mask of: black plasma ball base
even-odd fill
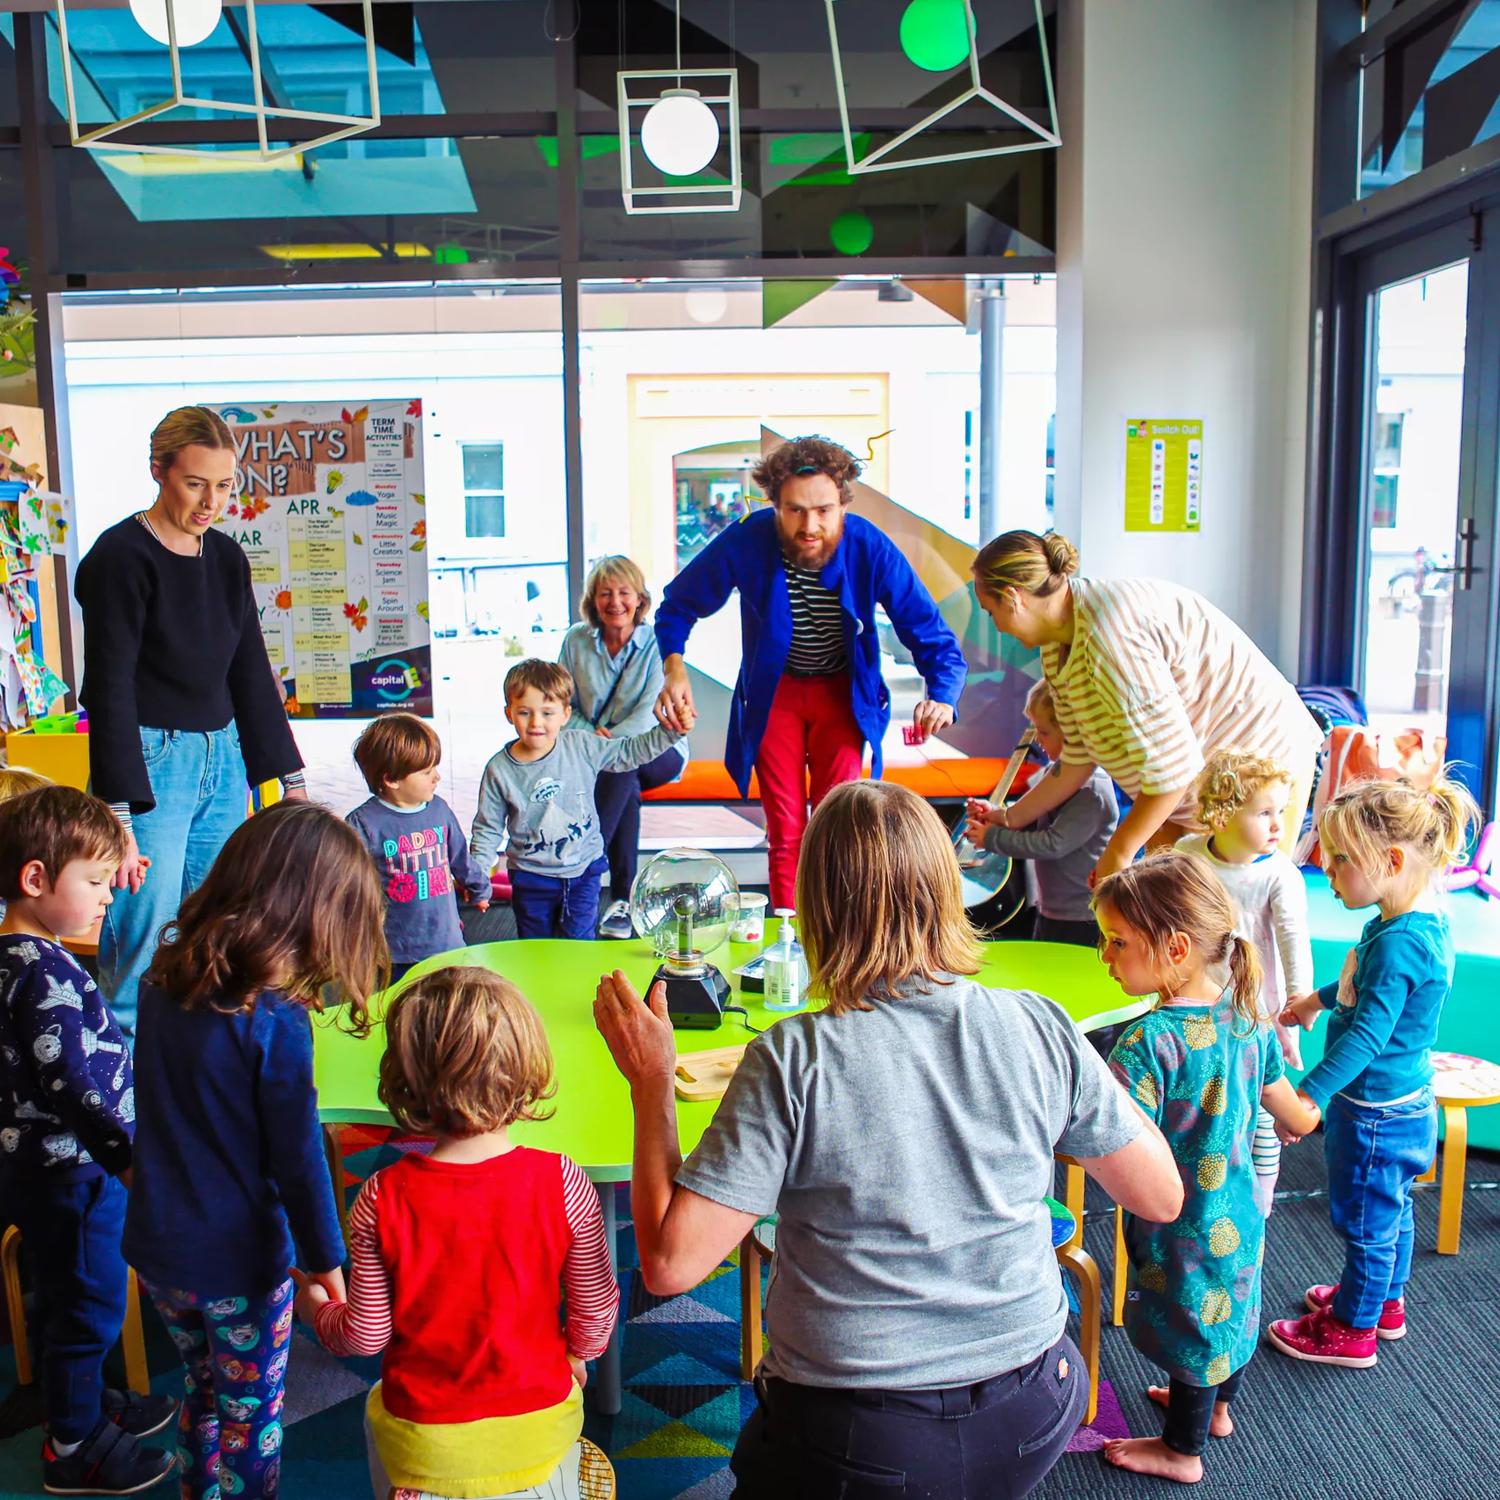
[[[669,1018],[674,1029],[717,1029],[722,1023],[724,1005],[730,997],[731,987],[725,976],[714,965],[704,964],[695,973],[687,973],[663,963],[653,976],[653,986],[658,981],[665,985]]]

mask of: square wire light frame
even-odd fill
[[[835,75],[836,94],[845,146],[848,173],[854,176],[1060,147],[1060,138],[1055,93],[1041,0],[1033,0],[1047,96],[1050,129],[1040,125],[987,88],[980,77],[978,47],[972,0],[963,0],[969,39],[967,66],[970,86],[889,141],[861,157],[856,155],[835,11],[840,0],[824,0]],[[891,160],[885,159],[933,125],[976,99],[990,105],[1015,125],[1033,133],[1035,140],[1008,145]]]
[[[617,73],[617,103],[621,140],[621,191],[627,215],[729,213],[740,209],[743,183],[737,69],[675,69],[627,70]],[[667,79],[676,87],[695,88],[704,104],[725,117],[730,157],[728,182],[712,185],[670,183],[651,187],[636,184],[633,158],[637,137],[631,112],[644,113],[660,100]],[[633,95],[629,86],[638,81],[648,81],[654,86],[648,95]]]
[[[116,139],[122,131],[178,108],[191,107],[255,117],[259,144],[254,159],[273,160],[301,153],[374,129],[381,123],[378,80],[373,31],[372,0],[361,0],[371,114],[360,116],[301,110],[266,104],[257,27],[255,0],[244,0],[254,103],[205,99],[183,93],[181,50],[176,39],[175,0],[165,0],[173,97],[123,118],[83,132],[77,118],[72,52],[68,36],[66,0],[56,0],[65,93],[71,144],[95,151],[201,157],[222,161],[233,152],[182,145],[143,144]],[[309,121],[338,127],[319,136],[271,149],[268,128],[269,120]]]

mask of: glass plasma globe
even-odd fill
[[[679,846],[656,854],[640,870],[631,889],[630,916],[636,933],[651,942],[655,953],[673,967],[688,970],[702,967],[705,957],[726,942],[738,892],[737,879],[723,860],[707,851]]]

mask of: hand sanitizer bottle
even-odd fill
[[[764,1002],[767,1009],[785,1011],[799,1010],[804,1003],[807,973],[803,949],[795,938],[790,919],[795,915],[793,909],[777,909],[776,915],[782,919],[777,943],[766,951],[764,974]]]

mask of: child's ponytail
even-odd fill
[[[1450,777],[1446,766],[1425,789],[1406,778],[1364,781],[1350,786],[1326,806],[1318,823],[1322,846],[1345,855],[1366,877],[1377,878],[1384,872],[1390,848],[1399,845],[1410,851],[1435,879],[1466,854],[1471,832],[1481,822],[1478,806],[1465,788]]]
[[[1234,1012],[1253,1029],[1260,1021],[1260,998],[1263,980],[1262,965],[1255,946],[1237,932],[1229,937],[1227,961]]]

